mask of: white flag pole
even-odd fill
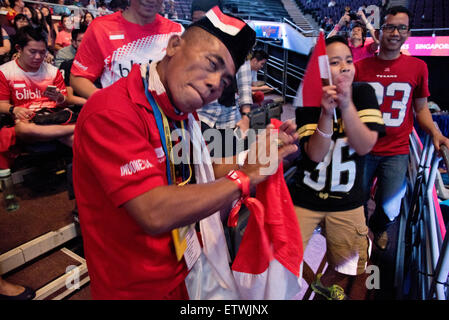
[[[323,57],[323,60],[321,60],[322,64],[320,64],[320,69],[321,71],[323,66],[325,69],[326,74],[323,77],[323,73],[321,77],[329,81],[329,85],[333,85],[332,82],[332,77],[330,69],[329,60],[327,55],[324,55],[319,58]],[[337,122],[336,110],[334,108],[334,120],[336,124]],[[324,66],[323,65],[324,63]]]

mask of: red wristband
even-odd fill
[[[250,194],[250,180],[248,176],[244,173],[241,171],[235,170],[231,170],[225,177],[229,179],[236,183],[241,191],[241,197],[242,199],[246,199]]]
[[[232,170],[225,177],[229,179],[236,183],[241,191],[241,196],[239,200],[235,204],[231,210],[228,219],[228,227],[236,227],[238,222],[238,214],[242,204],[242,202],[249,198],[250,192],[250,180],[247,175],[240,171]]]

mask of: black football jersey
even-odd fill
[[[341,211],[354,209],[362,205],[364,198],[362,187],[362,171],[364,157],[358,155],[349,144],[343,126],[350,126],[352,123],[343,123],[338,108],[336,109],[337,121],[334,125],[331,145],[329,151],[321,163],[317,163],[309,159],[304,149],[304,144],[316,130],[322,108],[310,107],[301,107],[296,109],[296,119],[301,149],[301,157],[297,164],[298,168],[293,186],[291,187],[292,197],[295,204],[311,210],[322,211]],[[361,120],[371,130],[378,131],[379,137],[385,134],[385,127],[374,91],[370,85],[365,83],[353,83],[353,100]]]

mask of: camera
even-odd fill
[[[351,20],[358,20],[359,18],[357,14],[353,11],[349,11],[348,13]]]
[[[359,18],[356,12],[352,10],[351,9],[348,5],[346,8],[345,6],[345,11],[347,12],[350,18],[350,20],[358,20]]]

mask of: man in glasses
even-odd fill
[[[430,94],[428,87],[428,70],[426,65],[422,60],[401,54],[401,47],[410,35],[411,23],[410,13],[404,6],[394,6],[387,11],[380,30],[375,33],[380,42],[380,48],[377,56],[356,62],[356,81],[369,82],[375,90],[386,127],[386,135],[378,140],[372,151],[366,158],[364,180],[365,193],[368,200],[373,180],[377,175],[377,185],[375,196],[376,208],[368,223],[374,235],[374,242],[382,251],[387,248],[388,240],[387,227],[393,223],[400,211],[401,199],[405,192],[405,177],[408,163],[409,145],[409,135],[413,129],[414,113],[419,124],[432,138],[437,151],[442,144],[449,146],[449,140],[440,133],[433,123],[432,117],[427,104],[427,98]]]

